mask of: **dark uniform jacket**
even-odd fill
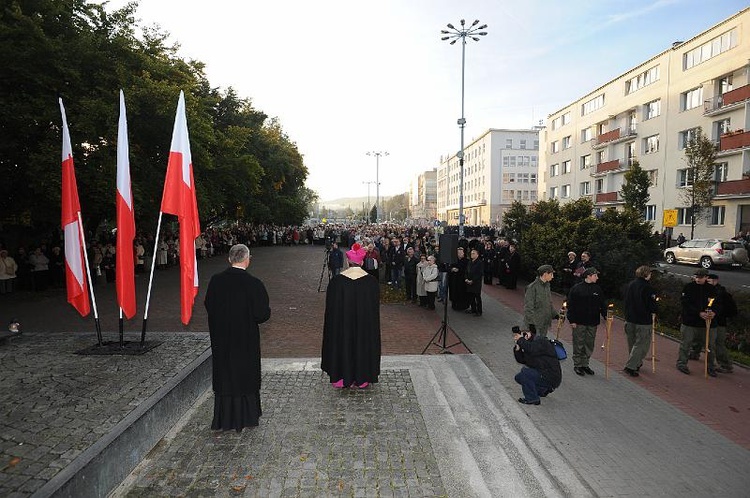
[[[714,299],[711,308],[717,315],[721,315],[720,302],[716,299],[717,295],[716,289],[713,285],[706,283],[701,285],[694,282],[689,282],[683,289],[681,297],[681,307],[682,305],[681,320],[683,325],[694,327],[705,327],[706,323],[704,319],[700,317],[700,313],[704,311],[708,308],[709,300]],[[717,326],[717,320],[712,320],[711,327]]]
[[[569,322],[586,326],[597,326],[600,322],[600,316],[606,318],[607,309],[602,289],[597,283],[587,283],[584,281],[573,286],[570,291],[567,298],[567,305],[568,309],[567,316]]]
[[[715,287],[717,292],[717,299],[719,302],[719,307],[720,313],[718,313],[716,318],[717,326],[727,326],[727,319],[737,316],[737,307],[732,295],[728,292],[727,292],[725,287],[717,284]]]
[[[645,278],[637,278],[630,283],[627,289],[625,299],[625,317],[626,321],[634,324],[647,325],[652,325],[652,314],[657,312],[656,292]]]
[[[471,284],[466,283],[466,291],[473,294],[480,294],[481,292],[483,273],[483,263],[479,257],[475,260],[469,259],[466,269],[465,279],[471,281]]]
[[[553,344],[545,338],[538,336],[534,336],[531,341],[522,337],[518,339],[517,344],[521,350],[514,349],[514,354],[516,361],[536,370],[540,372],[541,377],[554,388],[558,388],[561,383],[562,375],[560,364]]]

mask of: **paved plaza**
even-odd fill
[[[750,485],[750,401],[747,369],[707,380],[697,373],[687,377],[674,369],[676,343],[659,336],[656,374],[645,367],[637,380],[621,375],[625,355],[621,321],[614,321],[609,379],[604,378],[604,352],[597,348],[592,364],[597,376],[574,376],[570,359],[563,363],[563,385],[537,407],[517,404],[520,391],[512,377],[519,368],[512,357],[510,327],[519,323],[523,291],[485,286],[483,318],[449,312],[449,345],[455,331],[466,344],[453,348],[454,355],[418,355],[439,327],[442,314],[405,304],[382,305],[383,372],[379,383],[365,390],[332,390],[318,368],[325,292],[317,292],[324,253],[320,247],[256,248],[250,271],[265,281],[271,297],[272,319],[261,327],[263,356],[262,417],[259,427],[239,433],[209,431],[212,397],[204,379],[196,382],[190,397],[170,431],[147,423],[140,432],[157,434],[155,445],[114,492],[118,496],[746,496]],[[200,261],[202,285],[190,326],[180,325],[177,269],[155,272],[147,338],[163,343],[143,356],[79,356],[74,352],[95,342],[93,319],[79,319],[59,289],[38,295],[18,294],[0,301],[0,320],[19,318],[25,334],[0,348],[2,393],[0,399],[0,492],[1,496],[66,495],[59,482],[76,472],[97,472],[82,460],[96,462],[94,453],[107,447],[117,431],[127,434],[126,424],[180,382],[195,364],[209,362],[206,317],[201,301],[210,275],[224,268],[222,257]],[[106,340],[114,340],[117,321],[113,284],[97,284],[97,299]],[[139,309],[138,319],[126,324],[126,339],[138,340],[143,310]],[[138,302],[144,302],[147,276],[138,276]],[[570,351],[570,330],[566,325],[560,335]],[[102,491],[92,487],[83,495],[102,496]],[[128,446],[118,450],[126,467]],[[596,340],[604,338],[603,325]]]

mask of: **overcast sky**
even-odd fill
[[[440,158],[460,150],[460,132],[456,121],[461,115],[461,45],[442,41],[440,32],[448,22],[458,26],[460,19],[488,24],[488,36],[467,43],[465,92],[466,144],[490,128],[529,128],[568,103],[669,47],[673,41],[688,39],[748,6],[747,2],[736,0],[562,0],[459,0],[141,0],[137,15],[144,27],[157,24],[181,45],[180,56],[205,62],[210,83],[223,88],[234,87],[240,96],[251,99],[254,107],[279,120],[304,157],[309,173],[307,186],[318,193],[322,201],[349,196],[367,196],[368,183],[376,180],[376,162],[367,151],[388,151],[389,155],[380,159],[380,195],[388,196],[405,192],[414,175],[438,166]],[[111,0],[112,9],[124,5],[126,0]]]

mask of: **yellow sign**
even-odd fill
[[[678,210],[663,210],[663,227],[673,227],[677,226],[677,222]]]

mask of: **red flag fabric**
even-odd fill
[[[80,205],[78,196],[70,136],[63,101],[59,98],[59,102],[62,118],[62,130],[63,134],[62,149],[62,198],[61,223],[64,234],[65,250],[65,267],[67,294],[67,301],[83,316],[87,316],[90,312],[90,304],[84,267],[84,251],[79,222]]]
[[[181,90],[179,97],[161,206],[162,212],[178,216],[180,230],[179,237],[181,288],[181,322],[186,325],[190,322],[195,297],[198,291],[198,277],[195,239],[200,235],[200,230],[189,140],[185,109],[184,94]]]
[[[118,128],[117,155],[117,180],[116,207],[117,225],[116,248],[116,287],[118,304],[126,318],[131,319],[136,313],[134,258],[135,223],[130,174],[127,122],[124,95],[120,89],[120,114]]]

